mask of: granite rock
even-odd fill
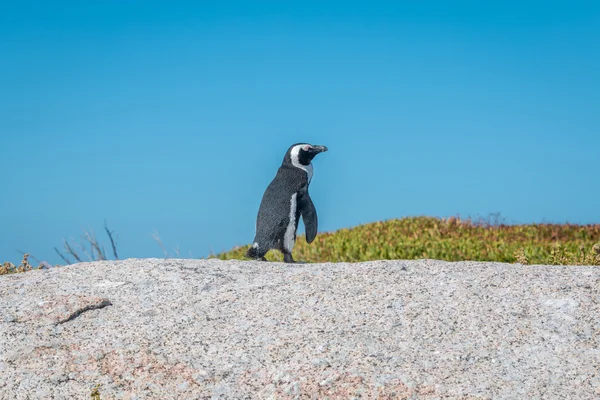
[[[85,399],[97,387],[101,399],[415,399],[600,399],[600,268],[589,266],[553,266],[425,260],[351,263],[289,264],[253,261],[174,259],[129,259],[79,264],[0,277],[0,399]]]

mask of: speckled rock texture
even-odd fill
[[[517,264],[466,262],[453,263],[431,260],[348,263],[299,264],[212,260],[132,259],[90,263],[0,277],[0,399],[88,399],[96,386],[101,399],[559,399],[600,399],[600,268],[580,266],[525,266]]]

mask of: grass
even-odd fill
[[[469,260],[476,261],[493,261],[528,264],[571,265],[600,265],[600,224],[579,225],[575,224],[544,224],[510,225],[502,223],[493,213],[487,220],[474,220],[457,218],[409,217],[365,224],[332,232],[319,233],[314,242],[308,246],[303,235],[299,235],[294,251],[294,259],[308,262],[355,262],[386,259],[419,259],[426,258],[453,261]],[[64,241],[65,254],[55,250],[67,264],[71,263],[69,255],[79,262],[87,258],[91,261],[107,259],[107,253],[92,233],[84,232],[80,246]],[[9,263],[0,264],[0,275],[22,272],[45,267],[42,262],[37,268],[28,262],[29,254],[25,254],[19,267]],[[223,259],[246,259],[245,254],[249,244],[208,257]],[[117,259],[116,237],[105,223],[104,229],[109,239],[113,255]],[[282,261],[282,254],[272,250],[265,257],[271,261]],[[157,233],[152,236],[162,248],[166,258],[170,257]],[[179,248],[175,255],[179,258]]]
[[[600,224],[579,225],[573,224],[544,224],[508,225],[491,219],[475,221],[456,218],[408,217],[366,224],[327,233],[320,233],[312,244],[308,245],[303,234],[299,236],[294,249],[294,259],[310,262],[356,262],[383,259],[419,259],[426,258],[453,261],[469,260],[478,261],[494,261],[526,264],[577,265],[600,265]],[[249,245],[245,245],[211,256],[220,259],[246,259],[244,254]],[[270,251],[265,258],[271,261],[282,261],[282,256],[277,251]]]
[[[61,252],[56,246],[54,249],[61,259],[68,265],[72,263],[70,256],[77,262],[90,261],[107,260],[107,253],[103,245],[98,240],[92,229],[88,230],[84,230],[79,243],[70,243],[67,239],[63,239],[64,252]],[[104,230],[108,237],[114,257],[117,261],[119,259],[117,251],[117,237],[115,233],[109,229],[109,228],[105,220],[104,223]]]

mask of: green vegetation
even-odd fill
[[[366,224],[329,233],[320,233],[312,244],[308,245],[301,234],[298,239],[294,251],[295,259],[310,262],[354,262],[384,259],[419,259],[426,258],[453,261],[467,260],[482,261],[519,262],[523,264],[556,264],[600,265],[600,224],[590,225],[558,224],[506,225],[493,220],[482,221],[462,220],[458,218],[408,217]],[[211,257],[222,259],[245,259],[246,245]],[[282,261],[280,252],[272,251],[265,257],[271,261]]]
[[[410,217],[366,224],[327,233],[319,233],[313,244],[307,245],[303,234],[298,237],[294,251],[294,259],[309,262],[355,262],[386,259],[421,259],[426,258],[453,261],[469,260],[476,261],[494,261],[527,264],[573,265],[600,265],[600,224],[577,225],[573,224],[548,224],[508,225],[499,222],[496,215],[486,220],[473,221],[456,218]],[[107,254],[93,233],[85,232],[81,238],[84,242],[78,246],[64,241],[65,254],[55,250],[67,264],[71,263],[69,256],[80,262],[86,260],[107,260]],[[45,267],[42,263],[37,268],[28,262],[29,254],[25,254],[19,267],[9,263],[0,264],[0,275],[27,271]],[[237,247],[230,251],[208,256],[221,259],[245,259],[247,245]],[[118,259],[114,233],[104,224],[115,259]],[[283,261],[280,252],[272,251],[265,256],[269,261]],[[165,257],[169,256],[159,237],[156,233],[154,238],[164,251]],[[175,253],[179,258],[179,249]]]

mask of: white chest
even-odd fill
[[[296,225],[295,217],[297,208],[297,193],[295,193],[291,196],[290,203],[290,210],[288,226],[287,225],[286,231],[284,235],[284,247],[291,253],[295,243]]]

